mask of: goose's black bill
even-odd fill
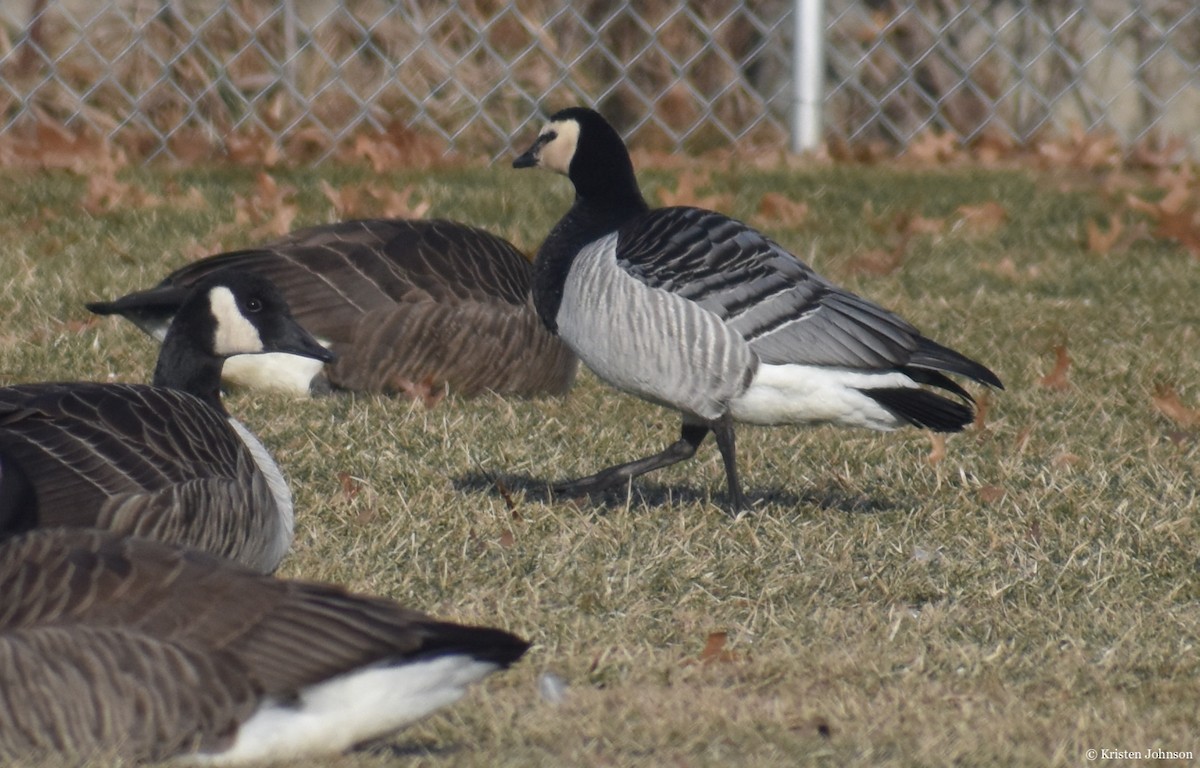
[[[336,360],[336,356],[333,352],[322,345],[306,330],[293,319],[288,318],[276,329],[277,333],[267,345],[270,352],[281,352],[311,358],[330,364]]]
[[[537,163],[535,152],[536,148],[536,145],[520,156],[513,160],[512,166],[515,168],[527,168],[535,166]]]

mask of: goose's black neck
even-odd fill
[[[221,374],[224,360],[201,347],[185,333],[178,332],[177,324],[173,323],[169,329],[162,345],[152,381],[155,386],[172,388],[186,392],[197,397],[223,414],[228,414],[220,398]]]
[[[571,176],[578,192],[571,208],[553,228],[539,250],[534,266],[533,300],[539,316],[550,332],[557,332],[556,318],[568,272],[576,256],[584,246],[615,231],[649,211],[649,207],[639,190],[628,155],[624,154],[626,167],[610,169],[606,184],[597,188],[595,184],[581,184],[573,166]],[[581,191],[581,185],[588,193]]]

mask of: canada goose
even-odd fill
[[[574,204],[550,232],[535,260],[533,296],[538,315],[601,379],[622,390],[683,413],[681,439],[657,454],[556,486],[555,491],[569,495],[592,493],[691,457],[708,432],[714,432],[725,468],[733,510],[745,508],[736,468],[733,424],[829,423],[887,430],[910,424],[939,431],[958,431],[972,420],[974,402],[966,391],[943,373],[954,373],[994,387],[1003,387],[997,376],[985,367],[925,337],[900,317],[827,281],[785,249],[748,225],[712,211],[688,207],[650,209],[639,190],[630,156],[619,134],[594,110],[573,107],[554,114],[528,150],[513,161],[515,168],[542,167],[568,176],[577,192]],[[963,402],[946,398],[921,385],[947,390]]]
[[[573,354],[538,322],[530,297],[531,269],[528,260],[509,242],[485,231],[451,221],[386,219],[350,221],[300,230],[262,247],[216,255],[194,262],[168,275],[157,287],[110,302],[88,305],[97,314],[121,314],[160,339],[183,290],[203,277],[231,268],[255,271],[275,281],[298,320],[337,353],[337,362],[327,367],[300,358],[278,355],[231,359],[225,367],[226,379],[238,384],[285,389],[302,395],[333,388],[394,394],[439,395],[446,390],[469,397],[486,391],[524,396],[565,393],[573,382],[577,363]]]
[[[60,756],[83,761],[98,753],[134,760],[180,758],[186,761],[230,765],[263,760],[286,761],[317,753],[334,753],[396,730],[460,698],[467,685],[519,660],[529,644],[504,630],[442,622],[384,599],[350,594],[335,586],[271,578],[194,550],[92,530],[53,529],[28,533],[0,544],[0,763],[13,764],[23,757]]]
[[[258,439],[225,411],[219,392],[221,363],[231,354],[282,351],[328,361],[333,356],[293,320],[279,292],[262,276],[231,271],[197,284],[179,308],[160,351],[152,386],[96,382],[22,384],[0,389],[0,536],[35,528],[57,526],[100,528],[196,547],[267,573],[274,570],[291,545],[293,524],[292,496],[278,467]]]

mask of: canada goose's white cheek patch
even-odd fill
[[[569,175],[570,164],[577,148],[580,130],[579,122],[572,120],[551,123],[543,132],[550,131],[556,132],[556,138],[544,145],[539,157],[541,165],[548,169],[565,175]]]
[[[259,353],[265,350],[257,328],[242,314],[232,293],[228,288],[218,286],[209,292],[210,307],[216,322],[216,330],[214,342],[214,352],[220,356],[228,356],[238,354]]]

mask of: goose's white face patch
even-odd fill
[[[261,353],[265,350],[257,329],[241,312],[231,291],[227,287],[219,286],[209,290],[209,300],[211,311],[216,321],[216,330],[214,342],[214,352],[221,357],[237,354]]]
[[[553,132],[556,137],[544,144],[538,156],[539,164],[546,169],[560,173],[564,175],[569,175],[570,164],[577,148],[580,131],[579,123],[573,119],[549,123],[538,136],[545,136]]]

